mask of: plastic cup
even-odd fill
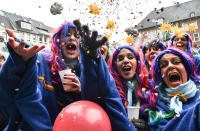
[[[139,107],[133,106],[127,106],[128,117],[130,121],[132,118],[139,119]]]
[[[71,71],[71,69],[67,69],[65,70],[59,71],[59,73],[62,83],[67,83],[73,81],[69,79],[64,79],[64,75],[67,74],[73,74]],[[65,90],[69,90],[70,88],[74,88],[72,86],[68,85],[63,85],[63,86]]]

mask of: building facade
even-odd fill
[[[43,23],[39,21],[29,18],[24,17],[19,15],[14,14],[0,10],[0,46],[3,51],[5,48],[5,42],[9,41],[8,40],[8,35],[5,30],[5,29],[9,29],[12,30],[17,37],[24,40],[30,44],[33,45],[38,45],[43,44],[49,47],[49,43],[51,34],[50,29],[52,29],[52,28],[47,26]]]
[[[187,32],[192,38],[194,45],[194,47],[200,48],[200,4],[200,0],[194,0],[183,3],[178,3],[178,2],[173,6],[168,7],[159,9],[159,10],[156,9],[150,13],[140,22],[139,23],[136,28],[138,29],[139,33],[141,33],[144,37],[144,39],[149,39],[157,37],[160,31],[159,26],[160,28],[161,24],[167,22],[172,24],[173,26],[178,25],[178,26],[183,28],[186,30],[188,30],[188,25],[193,23],[195,26],[196,27],[194,31],[187,31]]]

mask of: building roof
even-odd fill
[[[6,27],[6,28],[14,30],[12,29],[14,29],[10,22],[7,18],[5,14],[0,10],[0,24],[2,27]]]
[[[2,17],[3,20],[3,17],[4,17],[8,18],[4,20],[8,21],[7,23],[10,23],[10,27],[13,27],[10,29],[12,29],[16,30],[30,33],[34,34],[38,34],[38,35],[42,34],[45,35],[49,35],[49,31],[47,26],[43,23],[39,21],[29,18],[14,14],[4,11],[2,11],[0,9],[0,19],[1,21],[1,17]],[[17,23],[20,21],[21,21],[31,24],[31,30],[20,28],[19,24]],[[5,15],[4,16],[1,16],[1,13],[1,12]],[[5,26],[7,27],[8,24]]]
[[[157,26],[161,24],[162,22],[166,22],[173,23],[175,22],[184,20],[189,19],[196,17],[200,17],[200,9],[199,11],[200,4],[200,0],[193,0],[183,3],[177,3],[176,5],[164,8],[158,9],[160,10],[155,10],[150,13],[140,22],[139,23],[136,28],[139,30],[140,30]]]

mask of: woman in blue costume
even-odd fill
[[[172,48],[165,50],[158,55],[155,60],[152,67],[152,75],[156,85],[156,87],[149,90],[150,95],[148,96],[155,100],[144,108],[144,112],[148,112],[149,120],[148,124],[149,126],[149,130],[160,130],[189,131],[200,130],[200,119],[199,115],[200,99],[200,93],[196,84],[199,84],[200,77],[195,73],[194,64],[191,58],[185,53],[175,49]]]
[[[196,68],[195,68],[198,75],[200,75],[200,56],[198,52],[193,49],[193,45],[191,37],[190,38],[189,34],[185,33],[184,35],[180,36],[178,36],[174,35],[171,39],[171,41],[170,46],[176,48],[185,52],[192,58],[195,64]]]
[[[150,86],[154,86],[154,82],[153,81],[150,73],[151,71],[151,66],[153,62],[153,61],[158,54],[162,51],[166,49],[166,46],[157,39],[153,39],[152,41],[147,42],[143,44],[142,50],[144,57],[144,62],[147,67],[148,71],[149,71],[148,75],[150,84],[152,85]]]
[[[100,52],[100,50],[97,50],[100,46],[104,44],[107,39],[104,37],[102,40],[96,41],[98,33],[95,31],[93,31],[91,37],[89,35],[89,30],[87,26],[83,27],[85,33],[83,33],[83,42],[81,42],[80,50],[81,66],[81,71],[82,95],[82,99],[84,99],[92,101],[97,103],[103,107],[103,108],[107,113],[110,119],[112,128],[113,131],[132,131],[136,130],[132,124],[128,119],[126,112],[119,94],[116,88],[116,86],[115,82],[113,78],[109,72],[107,65],[103,57]]]
[[[11,39],[10,37],[8,47],[10,55],[5,64],[2,68],[0,78],[1,76],[0,94],[1,102],[0,106],[4,115],[8,117],[8,125],[5,130],[47,130],[51,130],[55,119],[63,107],[69,104],[74,101],[80,100],[81,95],[80,90],[80,82],[78,77],[74,74],[66,75],[65,77],[73,82],[62,83],[58,72],[66,69],[74,67],[79,69],[79,64],[78,60],[79,54],[78,46],[79,42],[79,37],[77,34],[76,26],[72,23],[66,22],[57,29],[52,38],[52,42],[51,51],[45,50],[42,51],[35,56],[37,52],[45,47],[36,45],[32,47],[30,47],[22,40],[17,39],[11,31],[7,30],[7,33],[15,39]],[[70,85],[73,87],[71,90],[67,90],[66,85]],[[72,70],[73,73],[80,73],[73,69]]]
[[[41,84],[38,80],[38,75],[37,71],[38,65],[38,60],[39,54],[34,55],[39,51],[45,47],[41,46],[37,46],[29,47],[22,42],[18,43],[13,40],[15,39],[10,39],[8,47],[10,54],[0,73],[0,94],[1,102],[0,107],[4,109],[4,113],[8,113],[9,120],[8,127],[4,130],[39,130],[43,131],[52,130],[52,123],[50,115],[50,111],[47,110],[43,96],[47,92],[43,92],[46,88],[41,88],[36,85]],[[135,129],[134,127],[128,119],[120,97],[115,87],[115,83],[113,79],[109,74],[105,61],[101,55],[99,57],[96,54],[94,49],[96,49],[106,41],[105,37],[102,41],[96,41],[97,33],[93,33],[92,37],[90,39],[89,35],[85,36],[82,45],[87,45],[83,47],[90,47],[88,43],[92,43],[95,47],[89,48],[92,50],[87,50],[81,51],[81,83],[83,83],[82,88],[82,100],[90,100],[97,103],[103,107],[107,113],[111,121],[112,130],[116,131],[119,130],[134,131]],[[49,97],[48,101],[50,101],[53,108],[55,104],[55,100]],[[88,56],[88,51],[92,54],[93,57]],[[57,115],[57,110],[51,110],[55,111],[53,115]],[[88,31],[82,34],[89,34]]]

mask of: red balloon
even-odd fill
[[[90,101],[78,101],[73,103],[72,103],[64,108],[58,115],[54,124],[53,131],[111,131],[111,127],[110,120],[107,114],[102,107],[95,103]]]

